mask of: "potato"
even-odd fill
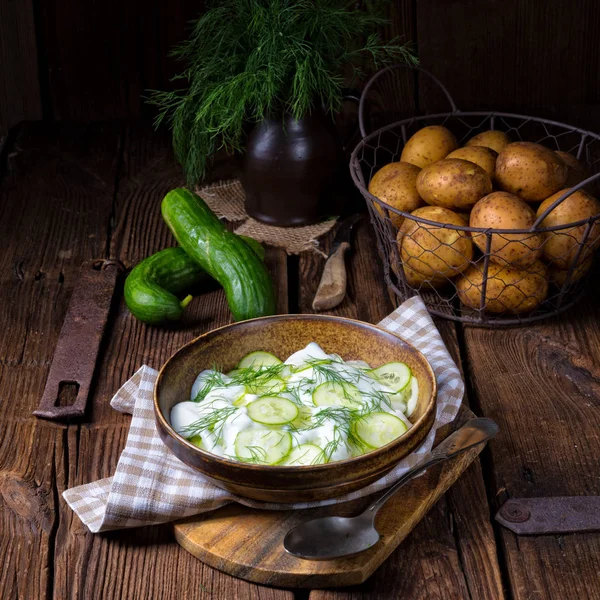
[[[469,233],[451,228],[444,228],[417,222],[406,218],[400,229],[398,240],[400,244],[401,258],[404,265],[425,276],[433,278],[451,277],[455,276],[468,267],[473,256],[473,244]],[[466,222],[454,212],[444,208],[427,206],[415,210],[412,215],[439,223],[466,226]]]
[[[445,277],[437,277],[424,275],[410,268],[406,263],[403,267],[404,276],[408,285],[418,290],[423,289],[437,289],[442,287],[450,281]]]
[[[546,299],[548,292],[548,283],[546,269],[542,263],[538,261],[525,270],[515,267],[497,264],[490,262],[488,266],[488,274],[485,298],[485,311],[493,313],[506,313],[521,314],[535,309]],[[482,293],[483,275],[483,264],[472,266],[460,276],[456,283],[458,295],[463,305],[479,310]]]
[[[475,205],[471,213],[469,225],[476,228],[509,229],[530,229],[535,222],[536,216],[532,208],[519,198],[507,192],[494,192],[483,198]],[[525,267],[531,264],[539,258],[543,241],[542,234],[528,233],[512,234],[491,234],[490,259],[496,263]],[[472,233],[474,243],[485,253],[488,235],[481,233]]]
[[[586,229],[586,224],[580,226],[543,233],[544,240],[543,251],[544,258],[560,269],[569,269],[576,257]],[[600,202],[583,190],[578,190],[555,207],[540,223],[540,228],[544,228],[568,224],[600,214]],[[600,223],[595,222],[586,241],[586,246],[580,254],[578,263],[583,262],[600,244]],[[537,217],[541,216],[558,198],[570,188],[566,188],[547,198],[539,207],[537,211]]]
[[[481,167],[493,181],[495,174],[495,167],[498,154],[495,150],[482,146],[470,146],[468,147],[460,148],[450,153],[446,158],[454,158],[466,160],[474,163]]]
[[[407,142],[402,152],[400,162],[407,162],[422,168],[444,158],[459,146],[454,135],[447,128],[440,126],[429,126],[421,129],[414,134]]]
[[[426,203],[451,209],[468,210],[482,197],[492,192],[492,184],[490,178],[480,166],[468,161],[454,158],[441,160],[422,169],[417,178],[417,191]]]
[[[569,284],[571,285],[581,280],[586,273],[590,270],[593,264],[593,257],[591,254],[573,270]],[[569,269],[559,269],[552,263],[548,268],[548,272],[549,280],[561,288],[565,284]]]
[[[571,154],[563,151],[554,151],[563,161],[567,167],[567,179],[565,183],[565,187],[572,187],[585,179],[589,176],[586,166]]]
[[[499,155],[496,164],[496,182],[501,189],[516,195],[527,201],[535,202],[541,201],[563,188],[567,177],[567,168],[564,162],[553,151],[538,144],[526,142],[517,142],[507,145]]]
[[[425,204],[418,194],[416,187],[416,179],[420,168],[412,164],[403,162],[395,162],[386,165],[376,172],[369,184],[369,192],[394,208],[409,213]],[[400,227],[404,217],[389,211],[390,220],[396,227]],[[375,203],[376,209],[384,216],[384,209],[379,204]]]
[[[509,144],[511,143],[511,139],[503,132],[495,130],[489,130],[476,135],[467,141],[465,145],[466,147],[477,146],[481,146],[489,148],[499,153]]]

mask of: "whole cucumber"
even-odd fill
[[[155,324],[180,318],[190,298],[186,297],[180,302],[179,297],[185,296],[204,282],[208,283],[210,276],[189,257],[181,247],[164,249],[145,259],[132,269],[126,280],[124,294],[127,307],[136,318],[144,322]],[[252,238],[239,236],[263,261],[265,252],[261,244]]]
[[[186,294],[189,289],[209,277],[197,263],[190,259],[182,248],[177,247],[162,250],[143,260],[132,269],[125,282],[124,293],[126,304],[132,314],[141,321],[154,324],[166,321],[174,321],[180,319],[187,302],[187,298],[181,301],[178,296]]]
[[[257,255],[240,237],[230,232],[226,228],[200,197],[185,188],[178,188],[168,193],[163,200],[161,207],[162,216],[180,245],[197,264],[223,286],[233,318],[237,321],[274,314],[275,310],[275,300],[273,286],[266,268]]]

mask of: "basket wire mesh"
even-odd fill
[[[600,180],[600,135],[554,121],[511,113],[458,110],[449,93],[438,80],[426,71],[419,69],[439,85],[450,103],[452,112],[410,118],[393,123],[367,135],[364,123],[365,99],[375,80],[383,73],[405,65],[394,65],[377,72],[365,86],[359,109],[359,124],[363,138],[353,151],[350,162],[351,177],[366,201],[383,263],[386,282],[401,300],[420,294],[433,315],[481,326],[511,326],[543,319],[566,310],[581,298],[600,240],[600,213],[570,223],[547,226],[544,221],[548,214],[580,189],[597,197]],[[527,229],[501,229],[481,228],[432,221],[397,209],[371,194],[367,189],[371,178],[383,165],[399,161],[404,145],[417,130],[429,125],[443,125],[453,132],[461,146],[477,133],[489,130],[502,130],[514,141],[529,141],[569,153],[586,164],[589,176],[571,187],[538,215],[533,226]],[[519,258],[509,263],[497,258],[508,253]]]

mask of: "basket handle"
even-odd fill
[[[371,87],[378,78],[385,73],[400,68],[407,68],[415,70],[427,76],[434,81],[445,95],[451,107],[453,113],[458,112],[458,108],[446,87],[441,82],[438,78],[428,71],[420,67],[398,63],[383,68],[376,72],[368,81],[365,86],[362,94],[360,98],[358,115],[359,127],[361,135],[363,139],[367,136],[364,120],[364,113],[365,101]]]

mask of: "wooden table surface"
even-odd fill
[[[521,599],[600,599],[600,533],[519,537],[493,523],[492,516],[507,497],[600,495],[600,285],[595,281],[586,299],[567,315],[525,328],[489,330],[438,322],[447,344],[466,375],[468,403],[474,412],[496,419],[502,429],[499,436],[369,581],[358,588],[309,592],[267,588],[240,581],[204,565],[175,544],[169,524],[97,535],[90,534],[62,500],[63,489],[112,475],[126,439],[130,419],[109,407],[110,396],[142,364],[159,367],[174,350],[198,334],[231,321],[223,293],[215,290],[194,300],[181,327],[166,329],[144,326],[129,315],[121,297],[108,325],[88,419],[68,426],[38,420],[30,414],[38,404],[80,263],[91,258],[116,257],[129,266],[174,242],[160,218],[159,203],[166,192],[183,183],[166,138],[141,125],[117,123],[83,125],[31,123],[22,125],[4,144],[0,169],[0,323],[0,563],[0,599],[90,598],[181,599],[191,598],[293,600],[516,598]],[[370,225],[363,222],[358,231],[353,254],[348,258],[349,288],[347,300],[332,313],[376,323],[395,307],[386,288]],[[313,253],[291,258],[271,247],[266,259],[278,287],[278,312],[308,312],[324,260]]]

